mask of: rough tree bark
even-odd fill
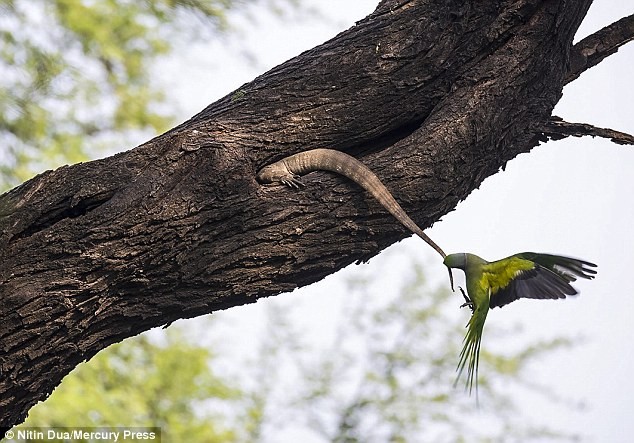
[[[251,302],[315,282],[354,261],[364,260],[410,234],[356,186],[341,178],[324,172],[305,177],[306,188],[297,192],[279,186],[263,187],[254,180],[258,168],[293,153],[319,147],[339,148],[361,159],[380,176],[409,214],[423,227],[430,226],[511,159],[558,132],[557,125],[548,124],[569,72],[572,39],[591,2],[555,0],[458,1],[384,0],[371,15],[329,41],[277,67],[210,106],[185,123],[134,149],[106,159],[49,170],[0,197],[0,425],[11,426],[23,421],[30,407],[47,396],[68,372],[106,346],[156,326]]]

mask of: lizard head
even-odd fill
[[[288,177],[289,173],[286,169],[277,162],[270,165],[264,167],[258,172],[256,177],[259,182],[265,184],[269,183],[280,182],[287,177]]]

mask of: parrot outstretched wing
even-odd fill
[[[512,259],[524,260],[533,264],[530,268],[516,271],[508,281],[492,292],[490,299],[490,307],[501,307],[520,298],[545,299],[558,299],[577,294],[577,290],[569,284],[579,277],[587,279],[593,279],[597,270],[591,269],[597,265],[586,261],[573,258],[547,254],[525,252],[488,264],[499,273],[499,268]]]

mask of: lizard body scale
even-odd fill
[[[304,186],[299,177],[313,171],[322,170],[337,173],[346,177],[353,181],[370,193],[377,201],[405,227],[425,241],[444,258],[446,255],[443,250],[430,239],[406,213],[379,178],[365,165],[355,158],[341,151],[321,148],[307,151],[292,155],[262,168],[257,174],[256,179],[263,184],[280,182],[294,189]]]

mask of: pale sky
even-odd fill
[[[536,380],[555,387],[560,394],[583,401],[587,407],[584,412],[573,412],[562,406],[521,398],[530,414],[558,428],[573,430],[595,441],[629,441],[634,431],[634,289],[629,277],[634,271],[634,147],[616,145],[606,140],[585,137],[547,143],[509,162],[506,170],[486,179],[483,185],[427,232],[447,252],[472,252],[492,261],[522,251],[548,252],[582,258],[599,264],[596,280],[576,282],[582,295],[572,300],[546,302],[523,300],[490,312],[486,325],[494,323],[502,329],[521,325],[526,338],[532,340],[560,335],[585,338],[581,344],[570,350],[561,351],[531,366]],[[243,25],[245,44],[258,60],[257,65],[250,65],[221,42],[198,46],[189,56],[188,81],[183,84],[179,66],[165,66],[163,80],[181,105],[184,119],[274,66],[332,37],[372,11],[379,1],[359,0],[352,2],[311,0],[313,4],[328,20],[283,23],[265,19],[256,27]],[[629,44],[568,86],[554,113],[567,120],[588,123],[634,133],[632,78],[634,74],[634,42]],[[261,301],[252,306],[240,307],[213,315],[240,323],[242,331],[257,333],[265,304],[301,301],[304,327],[318,331],[333,321],[332,305],[343,292],[342,278],[360,267],[353,265],[334,276],[292,294]],[[414,256],[429,264],[427,273],[445,280],[447,272],[439,260],[428,260],[435,253],[413,236],[393,246],[363,267],[375,268],[388,281],[400,280],[410,268],[404,261]],[[581,28],[577,39],[633,12],[632,3],[619,0],[596,0]],[[487,347],[487,331],[485,327],[483,347]],[[457,298],[456,307],[463,301]]]

